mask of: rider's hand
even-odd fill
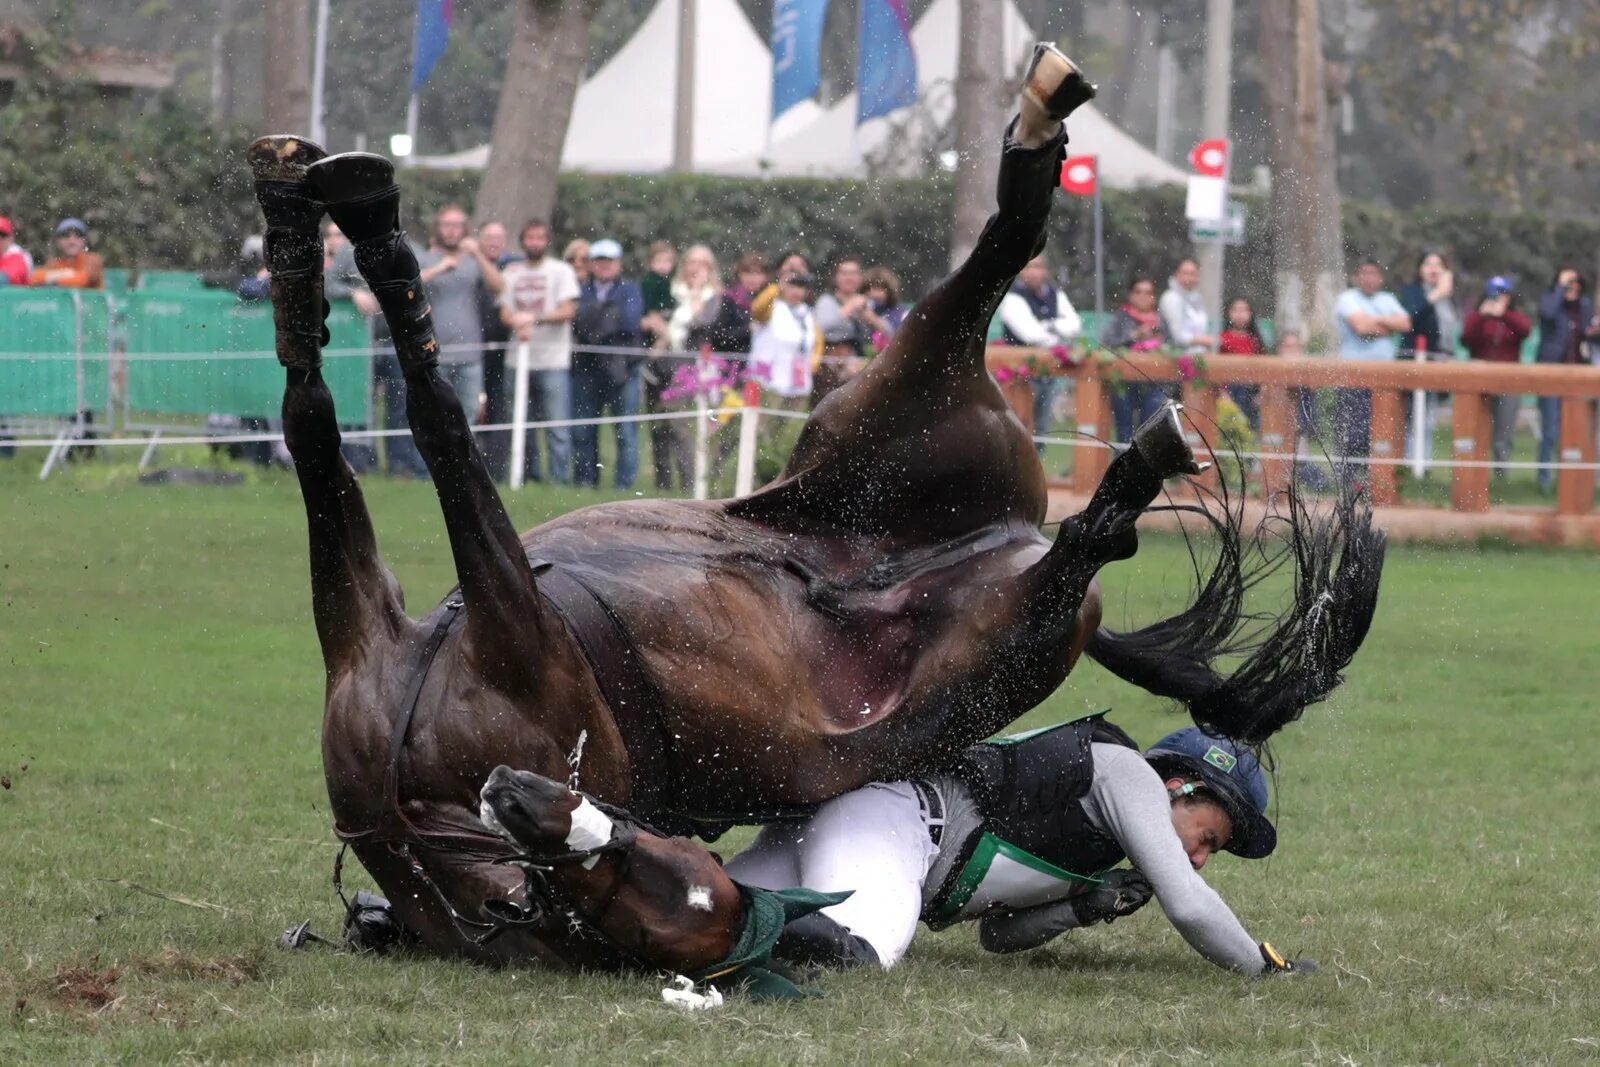
[[[1132,914],[1148,903],[1154,894],[1153,886],[1141,872],[1131,867],[1109,871],[1100,885],[1072,899],[1072,907],[1080,925],[1087,926],[1097,922],[1109,922]]]
[[[1318,964],[1314,960],[1307,958],[1292,960],[1282,955],[1268,942],[1261,942],[1260,949],[1265,965],[1264,974],[1296,975],[1316,973],[1319,969]]]

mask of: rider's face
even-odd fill
[[[1203,796],[1184,797],[1173,801],[1171,807],[1173,826],[1195,871],[1201,870],[1212,854],[1220,850],[1227,842],[1232,832],[1231,820],[1221,805]],[[1168,789],[1182,787],[1182,779],[1173,779],[1168,784]]]

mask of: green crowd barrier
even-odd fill
[[[137,291],[151,290],[191,292],[200,291],[205,288],[203,280],[199,274],[187,271],[159,270],[141,270],[137,276]]]
[[[128,357],[126,406],[135,419],[154,414],[206,415],[215,413],[248,417],[275,417],[280,409],[284,386],[283,370],[275,360],[271,303],[264,301],[244,302],[230,292],[207,290],[195,292],[138,290],[121,299]],[[327,321],[331,337],[323,372],[343,424],[365,424],[369,421],[370,378],[369,335],[365,320],[347,303],[336,304]],[[216,354],[217,360],[194,359],[195,354]],[[188,358],[171,359],[151,358],[169,354]],[[360,350],[360,355],[344,355],[340,350]]]
[[[0,416],[69,417],[81,409],[104,409],[107,403],[107,360],[111,314],[106,294],[96,291],[47,288],[0,288]]]

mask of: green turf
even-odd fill
[[[422,958],[387,960],[273,948],[278,931],[306,917],[330,934],[339,918],[327,882],[334,849],[319,761],[320,667],[309,617],[303,519],[293,478],[271,474],[225,489],[137,487],[117,468],[76,468],[41,486],[33,462],[0,462],[0,768],[11,780],[0,807],[0,1064],[109,1062],[612,1063],[1014,1062],[1441,1063],[1593,1060],[1600,1052],[1597,908],[1595,611],[1600,559],[1582,554],[1395,549],[1377,624],[1342,693],[1284,736],[1277,808],[1283,844],[1268,863],[1222,858],[1206,871],[1255,934],[1324,964],[1308,979],[1250,981],[1221,973],[1188,950],[1155,909],[1017,958],[986,957],[970,929],[923,935],[897,971],[828,977],[823,1001],[731,1007],[706,1017],[679,1017],[658,1003],[659,981],[486,969]],[[452,583],[437,506],[428,485],[374,480],[367,487],[382,546],[417,610]],[[1179,547],[1159,540],[1104,574],[1110,620],[1142,620],[1176,604],[1183,591]],[[1108,705],[1145,742],[1181,720],[1087,664],[1029,722]],[[595,496],[524,492],[512,504],[522,527]],[[143,895],[112,879],[230,909],[228,913]]]

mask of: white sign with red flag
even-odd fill
[[[1093,155],[1067,157],[1063,163],[1060,174],[1060,185],[1066,192],[1081,196],[1094,196],[1097,190],[1098,175],[1097,168],[1097,157]]]
[[[1186,219],[1215,223],[1226,218],[1226,194],[1229,145],[1227,139],[1213,139],[1199,142],[1190,153],[1190,160],[1195,172],[1188,180],[1186,203]]]

